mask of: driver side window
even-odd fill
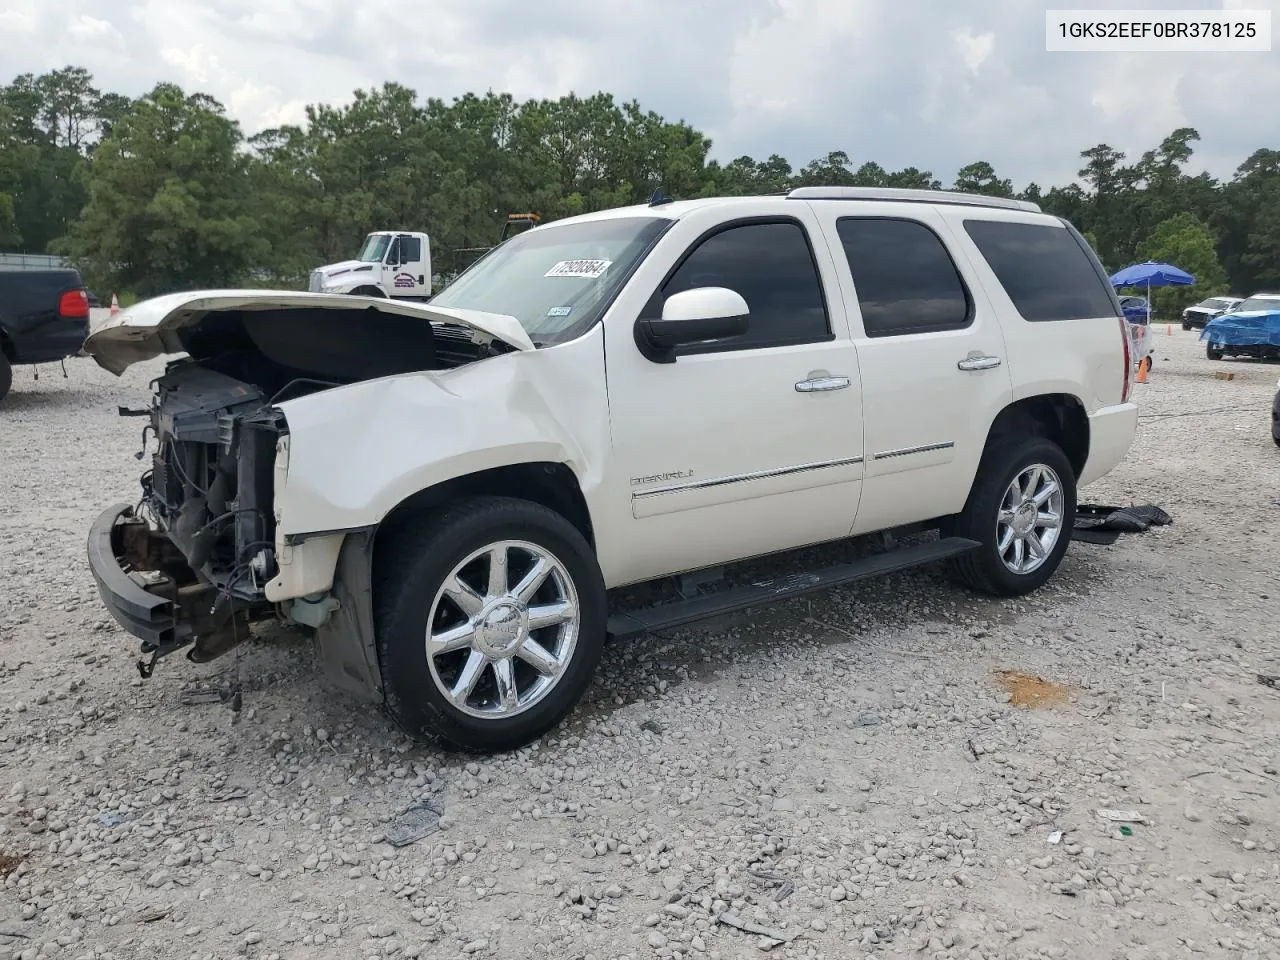
[[[803,227],[798,222],[788,221],[748,222],[723,229],[702,240],[687,256],[655,297],[651,309],[659,314],[666,297],[690,289],[712,286],[725,287],[738,293],[746,300],[749,311],[748,332],[733,339],[681,347],[680,354],[720,352],[817,342],[833,339],[819,274]]]
[[[389,245],[385,259],[385,263],[390,266],[398,265],[400,261],[400,247],[399,238],[394,238]]]

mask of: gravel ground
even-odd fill
[[[142,405],[155,364],[116,380],[84,359],[45,369],[38,383],[23,369],[0,413],[0,489],[6,491],[0,557],[0,958],[265,958],[480,957],[560,960],[777,956],[823,958],[1259,958],[1280,956],[1279,692],[1255,677],[1280,671],[1272,609],[1277,585],[1280,459],[1267,427],[1279,366],[1206,360],[1194,334],[1159,329],[1156,371],[1138,393],[1144,411],[1138,441],[1124,465],[1086,492],[1092,502],[1156,502],[1176,523],[1107,547],[1074,544],[1058,577],[1041,593],[1014,603],[972,597],[927,570],[833,591],[718,625],[610,648],[586,702],[560,731],[518,754],[473,762],[408,743],[385,718],[325,693],[306,639],[283,629],[202,668],[174,656],[144,683],[135,671],[136,645],[101,609],[84,558],[84,534],[100,508],[135,494],[140,421],[116,417],[117,404]],[[388,843],[395,817],[424,799],[444,812],[439,831],[402,847]],[[1044,699],[1019,707],[999,671],[1042,677],[1013,687]],[[238,674],[244,687],[240,712],[217,698]],[[1098,809],[1136,812],[1141,823],[1108,822]]]

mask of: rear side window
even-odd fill
[[[750,349],[820,341],[832,338],[819,275],[804,230],[797,222],[749,222],[717,232],[696,245],[661,289],[662,299],[685,290],[709,286],[725,287],[740,293],[749,307],[749,330],[740,337],[681,349],[681,353]]]
[[[1079,241],[1064,227],[1041,224],[976,220],[966,220],[963,225],[1022,317],[1031,323],[1117,316],[1112,292]]]
[[[837,231],[854,283],[867,337],[880,337],[961,329],[971,322],[971,301],[953,261],[942,241],[931,229],[918,221],[886,218],[842,218],[837,221]]]

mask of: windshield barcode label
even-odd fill
[[[612,264],[612,260],[593,259],[559,261],[546,272],[545,277],[574,277],[592,279],[596,279],[603,275],[608,268]]]

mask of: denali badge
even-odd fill
[[[685,479],[693,476],[693,470],[688,471],[679,471],[635,478],[631,478],[631,485],[636,486],[659,482]]]

